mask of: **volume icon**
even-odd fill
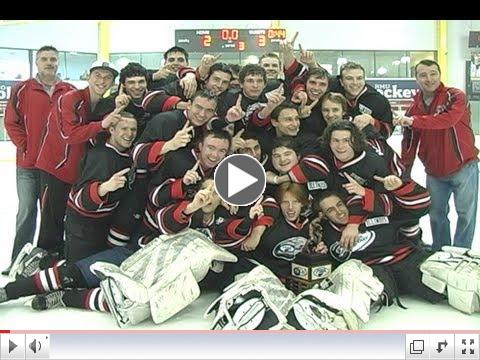
[[[32,353],[36,353],[41,350],[41,342],[34,339],[29,345],[29,348],[34,352]]]

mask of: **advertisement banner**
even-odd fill
[[[378,79],[366,79],[367,83],[372,86],[389,100],[394,115],[399,113],[404,114],[411,104],[414,96],[419,90],[415,79],[411,78],[388,78],[382,79],[376,78]]]

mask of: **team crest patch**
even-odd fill
[[[359,234],[357,237],[357,242],[352,249],[353,252],[365,250],[375,239],[377,234],[373,231],[369,230]]]
[[[226,220],[222,217],[218,217],[217,219],[216,217],[215,224],[218,225],[222,224],[222,223]]]
[[[305,245],[307,241],[307,239],[303,237],[292,237],[282,241],[275,246],[272,252],[274,257],[288,261],[292,261],[298,253],[300,253],[302,249]]]
[[[338,242],[333,243],[329,248],[329,252],[332,257],[336,260],[340,262],[343,262],[348,260],[351,256],[351,251],[345,248],[337,241]]]

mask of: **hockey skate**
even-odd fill
[[[36,295],[32,300],[31,305],[33,309],[41,311],[55,308],[60,307],[65,307],[63,300],[63,296],[66,292],[62,290],[51,292],[43,294]]]

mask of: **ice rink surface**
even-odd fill
[[[423,301],[407,297],[402,297],[401,302],[407,307],[406,311],[396,305],[382,309],[379,313],[372,312],[370,320],[362,329],[372,330],[480,330],[480,313],[472,315],[467,315],[449,306],[447,302],[432,305]],[[60,308],[42,312],[38,312],[30,308],[29,304],[30,298],[24,298],[18,300],[0,304],[0,329],[21,330],[103,330],[119,329],[114,319],[110,314],[94,312],[83,310]],[[13,145],[9,142],[0,141],[0,179],[1,183],[0,194],[1,201],[0,212],[0,223],[2,248],[0,252],[0,269],[4,269],[8,266],[15,232],[15,219],[17,208],[17,199],[15,181],[15,150]],[[204,318],[203,313],[211,302],[219,295],[211,292],[202,294],[195,302],[172,318],[157,326],[151,321],[144,322],[131,329],[166,330],[203,330],[208,329],[211,323],[212,317]],[[417,160],[412,171],[413,177],[420,184],[425,185],[425,176],[422,164]],[[425,243],[431,243],[431,236],[428,215],[421,220]],[[472,248],[480,251],[480,211],[477,217],[476,232]],[[395,134],[389,141],[398,152],[401,137]],[[456,216],[452,210],[450,216],[452,235],[456,220]],[[0,286],[4,286],[8,282],[8,278],[0,276]],[[477,147],[480,147],[480,137],[476,136]],[[451,200],[451,208],[455,207]]]

